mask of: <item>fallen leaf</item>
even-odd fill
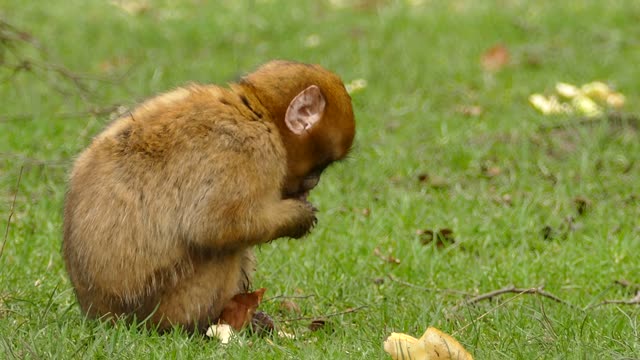
[[[435,231],[429,229],[423,230],[417,230],[416,233],[419,237],[422,244],[427,245],[435,241],[436,248],[443,248],[456,242],[455,241],[453,230],[446,228]]]
[[[250,293],[243,293],[235,295],[225,306],[221,314],[219,321],[230,325],[234,330],[240,330],[251,322],[258,306],[261,303],[263,295],[267,288],[262,288]]]
[[[393,333],[384,341],[384,350],[395,360],[405,359],[428,360],[473,360],[472,355],[453,337],[433,327],[429,327],[419,340],[409,335],[401,333]]]
[[[510,55],[508,49],[502,44],[497,44],[487,50],[482,54],[481,59],[481,64],[484,70],[490,72],[496,72],[500,70],[510,63]]]
[[[325,327],[326,323],[326,320],[322,319],[314,319],[316,320],[312,320],[308,327],[310,331],[316,331]]]
[[[554,236],[554,231],[552,227],[548,225],[545,225],[541,231],[541,235],[542,234],[544,240],[553,240]]]
[[[472,105],[468,106],[461,106],[456,109],[456,112],[469,117],[479,117],[483,112],[484,111],[482,107],[475,105]]]
[[[484,176],[491,178],[498,176],[502,173],[502,169],[500,167],[496,166],[491,166],[487,167],[482,165],[481,169],[483,173]]]
[[[582,196],[578,196],[574,199],[574,203],[576,207],[576,209],[579,215],[584,215],[591,206],[591,201],[587,198]]]
[[[422,173],[418,175],[417,180],[421,183],[427,184],[433,188],[445,188],[449,186],[449,183],[446,178],[440,176],[434,175],[430,175],[426,173]]]
[[[259,335],[263,335],[272,333],[275,329],[275,325],[273,320],[270,316],[265,313],[261,311],[257,311],[252,317],[251,322],[251,328],[254,333]]]

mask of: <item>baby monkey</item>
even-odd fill
[[[179,325],[190,331],[205,329],[218,319],[226,303],[235,295],[249,290],[254,264],[252,247],[283,237],[300,238],[306,235],[316,223],[315,209],[307,200],[308,192],[317,185],[322,171],[333,162],[345,158],[351,147],[356,131],[350,96],[338,76],[320,66],[274,60],[226,88],[212,85],[188,85],[150,99],[108,126],[77,159],[71,172],[64,207],[63,258],[83,313],[92,318],[147,319],[147,325],[163,331]]]

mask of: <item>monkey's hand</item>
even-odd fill
[[[279,210],[275,212],[271,216],[280,217],[280,226],[274,238],[287,237],[298,239],[308,234],[317,222],[316,211],[312,204],[307,201],[295,199],[285,199],[280,202]]]

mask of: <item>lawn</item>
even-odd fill
[[[518,0],[472,1],[218,1],[32,1],[4,0],[0,1],[0,305],[0,358],[78,358],[387,359],[381,344],[391,331],[420,335],[430,325],[453,335],[478,359],[640,359],[640,300],[632,301],[640,287],[640,2],[633,0],[522,1]],[[352,91],[358,134],[350,160],[330,168],[310,198],[319,210],[319,224],[305,240],[279,240],[259,248],[255,286],[268,288],[261,308],[296,339],[241,334],[240,341],[224,346],[215,341],[177,331],[163,336],[126,326],[89,321],[81,316],[60,255],[62,210],[67,175],[73,160],[114,115],[149,96],[189,82],[227,83],[274,57],[319,63],[341,75],[346,83],[367,81],[365,87]],[[581,85],[595,80],[605,82],[627,97],[624,107],[590,119],[578,114],[542,115],[527,100],[532,93],[552,94],[557,81]],[[509,56],[489,70],[482,60],[494,45]],[[511,286],[517,289],[469,303],[474,297]],[[312,332],[308,327],[314,320],[325,325]]]

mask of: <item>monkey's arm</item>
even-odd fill
[[[183,175],[190,180],[191,196],[184,200],[189,209],[183,219],[185,237],[201,246],[211,246],[222,249],[242,248],[270,241],[282,237],[300,238],[308,233],[316,222],[315,211],[310,203],[296,199],[283,199],[282,186],[286,173],[286,155],[281,144],[266,131],[254,131],[245,124],[241,129],[225,128],[225,135],[217,137],[202,146],[210,148],[198,155],[199,171],[192,171]]]

